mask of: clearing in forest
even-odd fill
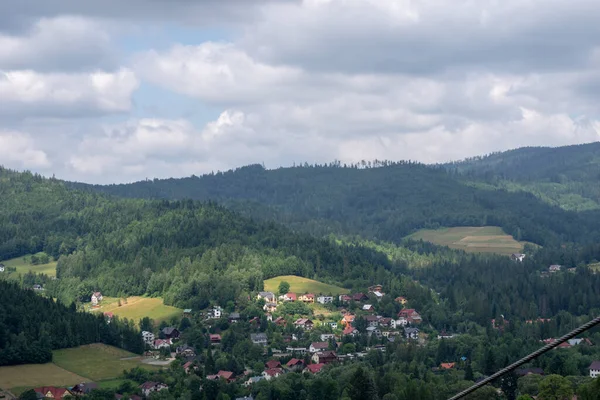
[[[429,241],[435,244],[444,246],[469,252],[482,253],[493,253],[507,255],[522,252],[525,242],[517,242],[512,236],[507,234],[499,227],[489,226],[484,227],[461,227],[445,228],[434,230],[421,230],[408,236],[408,239]]]
[[[52,261],[45,264],[32,265],[29,260],[31,259],[31,255],[28,255],[0,262],[7,267],[16,268],[16,272],[12,272],[9,277],[17,277],[18,274],[25,274],[31,271],[35,273],[42,273],[52,277],[56,275],[56,269],[57,261]]]
[[[164,304],[162,298],[151,298],[136,296],[132,296],[125,299],[121,298],[104,297],[99,307],[93,310],[105,313],[110,312],[121,318],[131,319],[137,324],[139,320],[145,317],[151,318],[157,324],[165,320],[169,320],[173,317],[178,317],[182,316],[182,310],[178,308],[170,306]],[[119,299],[121,302],[121,306],[119,306]]]
[[[346,293],[350,290],[333,285],[331,285],[299,276],[288,275],[286,276],[279,276],[264,281],[264,290],[278,293],[279,285],[283,280],[290,284],[290,292],[302,294],[304,293],[323,294],[328,294],[337,295]]]

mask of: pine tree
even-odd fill
[[[378,399],[377,389],[376,391],[375,383],[370,375],[364,370],[362,366],[359,366],[353,375],[351,382],[348,389],[348,394],[351,400],[374,400]]]

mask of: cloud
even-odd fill
[[[100,115],[130,111],[131,105],[131,95],[138,85],[138,81],[132,71],[127,69],[122,69],[113,73],[99,72],[74,74],[52,73],[40,73],[30,70],[20,70],[4,72],[0,72],[0,117],[10,118],[29,117],[74,117]]]
[[[50,164],[46,153],[35,146],[35,141],[28,135],[21,132],[0,130],[0,159],[4,165],[25,169],[47,168]]]
[[[110,37],[102,25],[95,21],[79,17],[61,16],[52,19],[44,18],[39,20],[23,35],[0,34],[0,69],[9,70],[32,69],[39,71],[67,71],[94,70],[110,68],[114,68],[116,62],[115,55],[111,48],[111,42]]]

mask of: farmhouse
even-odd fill
[[[314,327],[314,323],[309,319],[304,318],[300,318],[294,322],[294,325],[297,327],[307,331],[312,329]]]
[[[142,392],[145,397],[149,397],[151,393],[156,392],[163,390],[168,389],[168,385],[161,383],[157,382],[147,381],[139,386]]]
[[[314,303],[315,299],[315,295],[310,293],[308,293],[306,294],[300,295],[299,300],[304,302],[307,303]]]
[[[275,294],[271,292],[259,292],[257,296],[257,299],[263,299],[267,302],[274,303],[278,302],[277,301]]]
[[[44,398],[59,399],[68,398],[73,396],[71,392],[67,389],[63,388],[59,388],[51,386],[45,386],[43,387],[39,387],[33,389],[39,397]]]
[[[333,296],[322,296],[324,295],[317,297],[317,302],[321,304],[325,304],[332,303],[333,301]]]
[[[178,339],[180,335],[180,334],[179,330],[173,327],[166,327],[161,330],[162,334],[168,339]]]
[[[91,302],[94,306],[99,304],[103,299],[101,292],[94,292],[91,297]]]
[[[591,378],[595,378],[599,376],[600,374],[600,361],[595,361],[593,362],[592,362],[588,369],[589,369],[590,372],[589,375]]]

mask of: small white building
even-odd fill
[[[4,272],[5,271],[5,267],[4,264],[0,264],[0,272]]]
[[[155,336],[152,332],[146,331],[142,331],[142,333],[143,341],[147,344],[151,345],[154,341],[155,340]]]
[[[91,302],[93,306],[97,305],[102,301],[103,297],[101,292],[94,292],[91,297]]]
[[[592,362],[589,368],[590,374],[589,376],[592,378],[598,378],[596,377],[600,376],[600,361],[596,361]]]
[[[335,339],[335,335],[333,334],[321,334],[320,336],[320,340],[323,342],[325,342],[332,339]]]
[[[400,317],[396,320],[392,319],[392,320],[390,323],[391,327],[395,329],[400,329],[398,328],[404,327],[408,324],[408,320],[404,317]]]
[[[221,318],[222,314],[222,310],[220,307],[216,306],[215,306],[212,311],[212,318],[217,319]]]
[[[326,304],[334,302],[333,301],[333,296],[318,296],[317,298],[317,302],[322,304]]]
[[[338,328],[338,323],[336,322],[328,322],[328,324],[333,330],[334,328],[334,330]]]

